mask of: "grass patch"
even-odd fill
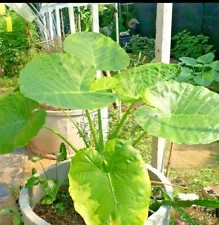
[[[14,91],[14,89],[18,87],[18,76],[11,77],[9,78],[5,76],[0,77],[0,97],[2,97]]]

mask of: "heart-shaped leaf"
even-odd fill
[[[213,61],[213,60],[215,56],[213,53],[208,53],[204,55],[199,57],[198,59],[197,57],[197,61],[198,63],[207,64]]]
[[[43,200],[42,201],[43,204],[50,204],[54,201],[55,201],[57,193],[58,193],[59,187],[59,182],[57,180],[51,179],[45,179],[44,184],[45,195],[46,194]]]
[[[3,154],[11,152],[16,148],[25,146],[34,136],[36,136],[39,131],[45,122],[46,114],[46,110],[37,109],[40,105],[38,103],[23,96],[20,92],[17,92],[1,98],[0,101],[0,154]]]
[[[179,59],[179,60],[188,66],[190,66],[194,67],[196,64],[196,59],[188,57],[182,57],[180,58]]]
[[[25,185],[26,188],[30,188],[34,186],[37,186],[40,182],[40,177],[38,176],[31,176],[27,181]]]
[[[111,38],[98,33],[88,32],[77,32],[70,35],[65,39],[64,44],[64,51],[74,56],[79,56],[89,63],[91,63],[97,70],[112,71],[116,71],[121,70],[125,68],[129,65],[129,57],[125,51],[125,50],[121,48],[119,44],[111,39]]]
[[[214,78],[214,82],[215,81],[219,82],[219,71],[213,71]]]
[[[198,85],[203,86],[208,86],[213,82],[214,78],[213,71],[212,70],[204,72],[202,75],[196,76],[195,75],[194,80]]]
[[[114,90],[119,96],[122,101],[129,101],[136,100],[141,98],[141,93],[145,88],[152,87],[158,83],[164,81],[169,80],[179,75],[181,71],[181,69],[178,65],[174,64],[155,63],[151,63],[149,64],[145,64],[140,66],[125,70],[118,74],[119,75],[113,76],[119,81],[119,85],[116,89],[115,87]]]
[[[219,73],[219,61],[215,61],[211,63],[211,65],[214,71],[218,71]]]
[[[96,71],[94,67],[86,64],[83,60],[71,56],[67,54],[56,53],[56,54],[43,56],[29,63],[21,72],[19,80],[20,88],[22,93],[30,98],[43,103],[65,109],[81,109],[90,110],[104,107],[113,103],[116,99],[116,95],[105,91],[89,91],[91,83],[94,81],[96,75]]]
[[[87,149],[79,150],[72,159],[69,174],[70,194],[74,202],[75,210],[84,218],[86,225],[105,225],[109,224],[120,225],[125,225],[129,224],[142,225],[147,217],[150,198],[150,181],[141,156],[138,151],[133,148],[127,141],[113,139],[106,145],[102,157],[99,152],[92,149]]]
[[[169,81],[158,85],[154,88],[150,90],[153,98],[145,96],[147,103],[151,106],[145,106],[138,109],[135,114],[136,120],[139,125],[150,134],[154,136],[166,138],[173,142],[181,144],[207,144],[219,139],[219,117],[217,111],[219,107],[219,97],[217,93],[212,92],[206,88],[185,83],[180,83],[173,81]]]
[[[193,70],[186,67],[182,67],[181,69],[181,73],[180,74],[176,79],[176,81],[180,82],[184,82],[190,80],[193,76],[192,74]]]

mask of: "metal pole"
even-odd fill
[[[48,12],[49,18],[49,25],[50,37],[52,41],[54,37],[53,27],[53,23],[52,18],[51,11]]]
[[[71,33],[75,33],[76,32],[75,25],[75,21],[74,12],[72,7],[69,7],[68,9],[69,15],[70,27],[70,31]]]
[[[118,3],[115,3],[115,14],[116,28],[116,39],[119,44],[119,25],[118,10]]]

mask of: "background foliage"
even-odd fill
[[[171,51],[171,55],[176,59],[178,59],[181,57],[188,57],[197,58],[205,54],[212,52],[214,53],[215,51],[213,45],[211,45],[208,43],[209,39],[209,37],[201,34],[197,35],[192,35],[189,31],[185,30],[182,31],[173,36],[172,41],[173,39],[173,46],[174,46]]]
[[[0,68],[4,70],[3,74],[10,77],[17,75],[22,68],[37,54],[37,49],[30,48],[28,41],[28,37],[26,32],[26,28],[25,21],[22,17],[15,12],[8,10],[8,12],[12,19],[13,31],[8,33],[6,30],[6,24],[4,16],[0,16]],[[28,23],[29,30],[31,38],[31,42],[36,42],[39,38],[36,26],[34,23]]]

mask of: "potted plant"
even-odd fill
[[[81,110],[60,110],[54,107],[50,107],[43,105],[46,110],[46,115],[47,113],[45,125],[55,130],[60,134],[67,139],[72,143],[78,148],[84,147],[84,143],[77,130],[75,126],[79,126],[80,128],[85,130],[87,126],[86,127],[84,112]],[[55,153],[59,152],[59,147],[62,141],[62,139],[55,134],[51,132],[44,128],[42,128],[37,135],[33,137],[26,147],[26,149],[29,153],[33,153],[35,155],[40,155],[44,158],[55,160],[56,158]],[[70,147],[71,146],[67,146],[68,157],[71,157],[74,153]]]
[[[38,132],[43,127],[59,136],[62,140],[74,150],[75,154],[70,161],[66,161],[57,165],[57,172],[60,182],[68,175],[69,183],[69,191],[74,203],[75,209],[82,217],[87,225],[110,224],[120,225],[127,224],[139,225],[146,224],[167,224],[168,214],[168,208],[163,207],[147,219],[148,215],[151,191],[151,181],[149,176],[165,183],[166,179],[155,170],[145,166],[141,156],[135,146],[147,132],[154,136],[166,138],[175,143],[188,144],[209,143],[219,139],[218,117],[216,112],[219,101],[218,95],[203,87],[194,86],[186,83],[179,83],[173,80],[180,72],[180,66],[172,64],[156,63],[147,64],[125,70],[129,63],[129,57],[121,47],[109,38],[97,33],[87,32],[79,32],[68,36],[64,42],[64,53],[59,53],[43,56],[30,62],[21,72],[19,80],[20,91],[0,99],[0,148],[2,154],[10,152],[13,148],[22,146],[28,143]],[[84,139],[86,148],[78,149],[64,137],[51,128],[44,126],[46,115],[45,110],[39,108],[39,102],[65,109],[77,109],[84,110],[90,127],[92,141]],[[19,202],[26,224],[49,224],[44,221],[37,222],[39,218],[32,210],[35,204],[34,200],[39,201],[47,193],[46,201],[51,202],[58,191],[59,183],[55,179],[55,170],[51,167],[47,169],[48,179],[43,193],[42,188],[22,189]],[[118,96],[124,102],[130,102],[130,105],[113,131],[105,141],[102,132],[101,109],[113,103]],[[136,140],[121,140],[118,136],[131,110],[139,101],[145,105],[140,107],[135,112],[135,120],[144,130]],[[107,71],[124,70],[115,76],[95,79],[98,70]],[[98,110],[98,131],[95,130],[89,111],[94,109]],[[166,205],[172,204],[171,200],[165,200]],[[37,185],[42,181],[37,178]]]

